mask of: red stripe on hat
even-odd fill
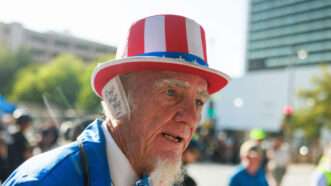
[[[141,20],[137,22],[131,27],[131,28],[129,32],[130,34],[128,38],[127,55],[129,56],[133,56],[144,53],[144,32],[145,20]]]
[[[204,60],[207,64],[207,57],[206,44],[205,33],[204,29],[200,26],[201,40],[203,41],[201,41],[202,43],[203,53]]]
[[[187,53],[188,51],[187,37],[186,30],[186,18],[180,16],[170,15],[166,15],[165,18],[165,23],[166,43],[166,47],[168,52],[182,52]]]

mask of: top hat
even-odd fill
[[[94,92],[100,97],[102,97],[102,90],[109,80],[118,75],[147,70],[163,70],[187,73],[197,75],[207,80],[208,84],[208,90],[209,94],[215,93],[226,85],[230,79],[228,75],[208,67],[207,58],[205,35],[204,29],[197,23],[193,20],[182,16],[174,15],[155,15],[137,21],[130,28],[123,52],[118,50],[116,59],[99,64],[93,72],[91,81]]]

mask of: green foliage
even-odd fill
[[[80,76],[83,71],[83,62],[78,58],[72,55],[68,54],[64,54],[57,57],[50,62],[39,67],[32,67],[22,70],[17,77],[15,86],[12,92],[11,97],[12,100],[17,101],[32,102],[42,104],[43,102],[43,97],[47,98],[51,102],[62,108],[69,108],[75,104],[78,95],[80,90]]]
[[[39,75],[38,86],[41,92],[52,98],[52,101],[63,107],[68,108],[75,104],[76,100],[80,90],[80,80],[79,78],[83,71],[83,62],[75,56],[67,54],[63,54],[65,55],[61,55],[53,60],[48,65],[41,69]]]
[[[94,93],[91,87],[91,76],[94,69],[98,63],[113,59],[115,55],[111,54],[108,54],[110,55],[105,55],[98,58],[91,64],[87,67],[81,77],[81,90],[76,104],[79,109],[86,112],[96,112],[101,109],[100,104],[100,98],[97,97]]]
[[[320,76],[313,76],[312,81],[314,87],[310,89],[302,90],[299,93],[299,97],[307,103],[307,106],[296,111],[294,115],[289,122],[291,126],[292,130],[299,128],[304,129],[305,135],[307,139],[316,139],[321,134],[319,134],[321,127],[326,127],[331,129],[331,109],[330,105],[331,101],[331,85],[330,81],[331,77],[331,71],[326,67],[322,67]]]
[[[86,66],[81,59],[69,54],[62,54],[57,57],[48,63],[42,64],[36,64],[26,66],[16,73],[16,77],[12,84],[14,85],[10,94],[10,100],[18,102],[24,102],[44,105],[45,99],[50,103],[64,109],[67,109],[75,107],[79,110],[85,112],[96,112],[100,110],[100,99],[93,92],[91,86],[91,74],[97,63],[106,61],[114,58],[114,54],[105,55],[98,58],[92,63]],[[0,59],[13,58],[4,50],[0,50]],[[16,55],[15,60],[22,62],[25,53]],[[6,79],[8,75],[3,77]]]
[[[41,103],[42,101],[41,97],[41,93],[37,86],[38,78],[37,73],[38,75],[38,70],[37,65],[32,65],[19,71],[16,77],[15,85],[12,92],[10,96],[10,100],[19,101],[21,100],[30,102]]]
[[[27,66],[33,62],[32,58],[28,50],[24,49],[23,48],[14,53],[11,52],[6,48],[0,45],[0,94],[7,96],[12,88],[17,72],[21,69]]]
[[[83,111],[94,112],[97,110],[100,104],[100,99],[94,94],[92,89],[91,86],[91,75],[93,70],[97,64],[96,63],[92,63],[86,68],[84,73],[82,74],[81,81],[81,90],[78,96],[78,99],[76,104],[79,109]]]

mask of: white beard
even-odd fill
[[[152,186],[171,186],[176,183],[184,181],[183,180],[183,174],[181,168],[181,164],[182,164],[181,160],[178,160],[174,162],[167,161],[163,160],[159,160],[156,167],[152,173],[151,172],[150,177],[152,184]]]

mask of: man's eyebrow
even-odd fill
[[[156,81],[156,85],[157,87],[168,86],[174,86],[182,88],[189,88],[190,86],[190,84],[188,82],[180,80],[174,79],[164,79],[162,80],[161,80],[157,82]]]
[[[206,100],[210,98],[208,97],[210,97],[208,92],[204,90],[200,90],[199,92],[198,90],[198,95],[202,97]]]
[[[174,86],[182,88],[188,88],[190,87],[190,83],[189,83],[185,81],[174,79],[163,79],[156,83],[157,88],[158,87],[167,86]],[[202,97],[202,98],[206,100],[210,97],[208,92],[206,90],[202,89],[200,90],[198,90],[197,94]]]

